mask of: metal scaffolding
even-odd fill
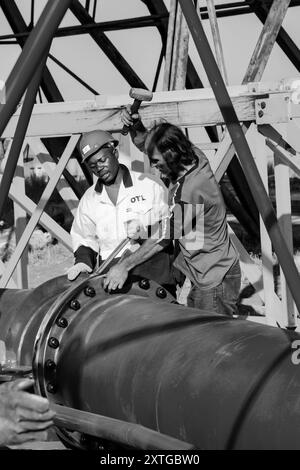
[[[300,299],[298,288],[299,275],[291,254],[292,247],[285,243],[286,235],[280,227],[261,178],[263,170],[254,160],[246,138],[256,128],[265,145],[274,150],[279,160],[295,170],[295,163],[290,161],[292,145],[278,149],[279,142],[286,142],[283,137],[277,138],[272,127],[273,122],[289,123],[295,116],[290,114],[290,107],[286,112],[286,121],[276,114],[279,105],[287,106],[283,99],[291,100],[294,90],[286,84],[286,89],[264,88],[259,82],[276,41],[298,70],[300,66],[300,51],[281,25],[288,7],[298,7],[300,1],[255,0],[214,5],[213,1],[207,2],[207,6],[197,6],[197,2],[177,0],[171,3],[176,11],[181,8],[189,28],[185,31],[183,22],[176,13],[173,20],[163,0],[142,0],[149,12],[148,16],[96,23],[96,1],[92,4],[76,0],[50,0],[35,25],[35,1],[31,3],[30,23],[28,27],[14,0],[0,0],[0,7],[14,33],[0,36],[0,46],[12,41],[22,47],[22,52],[7,80],[5,89],[6,101],[0,111],[0,133],[3,138],[13,138],[12,145],[6,155],[6,164],[0,187],[0,215],[8,195],[32,217],[12,259],[4,269],[0,282],[3,287],[8,283],[38,220],[70,249],[69,235],[43,212],[45,205],[35,205],[14,185],[13,178],[21,151],[28,142],[50,153],[56,166],[44,194],[48,199],[62,176],[69,184],[66,202],[72,212],[82,194],[73,177],[65,167],[72,154],[80,161],[75,145],[80,133],[97,124],[94,118],[98,112],[104,128],[116,132],[120,130],[120,121],[117,107],[106,100],[106,109],[101,109],[101,96],[97,99],[97,91],[51,54],[51,40],[55,38],[88,33],[130,86],[156,89],[164,58],[166,90],[185,89],[187,100],[178,99],[176,92],[168,91],[168,100],[188,110],[184,118],[169,115],[174,122],[185,127],[195,125],[204,126],[217,155],[212,164],[227,206],[251,236],[264,239],[260,216],[264,222],[287,281],[286,299],[291,295],[300,311]],[[203,29],[202,21],[210,19],[219,64],[225,77],[227,68],[222,57],[221,39],[218,35],[217,18],[254,13],[264,24],[244,78],[242,96],[244,109],[239,109],[240,102],[234,93],[230,94],[222,78]],[[145,84],[105,33],[109,31],[155,26],[158,30],[162,43],[153,86]],[[45,64],[48,56],[93,94],[93,116],[89,114],[89,105],[83,102],[81,108],[69,110],[53,77]],[[183,43],[191,33],[216,98],[210,99],[207,88],[199,95],[192,93],[203,88],[203,83],[188,53],[187,42]],[[285,307],[285,317],[278,314],[277,319],[291,328],[296,327],[296,312],[291,308]],[[69,27],[58,27],[68,7],[81,24]],[[39,86],[49,104],[44,103],[44,112],[40,116],[34,105]],[[255,285],[255,277],[247,265],[251,265],[243,247],[238,246],[249,280]],[[281,310],[284,302],[272,295],[267,310]],[[200,102],[202,107],[204,98],[208,102],[205,116],[190,104]],[[165,108],[157,100],[154,114],[161,118]],[[152,103],[140,110],[147,123]],[[92,183],[91,175],[81,166],[88,183]],[[25,90],[25,100],[21,109],[16,109]],[[227,181],[223,176],[225,171],[234,191],[228,190]],[[262,301],[266,306],[268,294],[262,296]],[[269,243],[267,250],[272,256],[272,247]],[[72,113],[77,113],[76,120],[72,120]],[[55,122],[49,117],[55,112]],[[264,284],[269,276],[264,272]],[[43,125],[47,118],[48,129]],[[239,240],[232,234],[237,245]],[[226,129],[223,134],[220,124]],[[66,114],[70,122],[64,121]],[[291,233],[291,224],[287,230]],[[55,103],[55,109],[50,106]]]

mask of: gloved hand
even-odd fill
[[[93,269],[84,263],[80,262],[71,267],[67,272],[67,274],[68,280],[72,281],[76,279],[80,273],[85,273],[83,272],[90,273],[91,273]]]

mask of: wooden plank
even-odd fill
[[[299,72],[300,56],[300,51],[298,47],[283,27],[281,27],[277,36],[276,40],[278,45],[286,55],[294,66]],[[265,23],[269,10],[269,5],[267,6],[264,2],[260,2],[256,1],[251,3],[251,8],[252,12],[256,14],[256,15],[262,23]],[[291,6],[295,6],[295,0],[293,0]],[[299,3],[297,0],[297,6]]]
[[[269,84],[262,84],[259,82],[261,79],[276,40],[277,35],[282,22],[288,8],[289,0],[274,0],[269,12],[266,22],[263,27],[261,33],[257,42],[246,72],[242,82],[242,86],[248,83],[248,89],[253,91],[254,93],[273,90],[284,90],[285,86],[283,82]],[[222,148],[224,163],[220,166],[220,170],[226,169],[232,158],[235,153],[228,133],[226,133],[223,140],[224,140]],[[246,133],[247,126],[243,126],[244,133]],[[222,154],[220,151],[218,158],[222,159]],[[289,90],[287,81],[286,89]]]
[[[119,161],[134,171],[140,172],[144,172],[149,173],[150,171],[150,166],[149,159],[146,154],[142,153],[133,143],[129,135],[124,136],[121,134],[117,138],[119,141]]]
[[[285,318],[282,304],[279,299],[274,290],[273,261],[272,252],[272,244],[268,233],[261,217],[260,218],[260,228],[261,250],[263,281],[264,292],[265,312],[268,324],[276,326],[277,323],[283,326]],[[268,193],[268,166],[265,139],[258,132],[256,126],[252,126],[247,139],[250,147],[254,156],[255,161],[267,193]]]
[[[292,257],[293,255],[293,239],[291,213],[291,198],[289,174],[289,167],[283,163],[277,156],[277,152],[275,149],[274,156],[275,191],[276,195],[276,206],[278,222]],[[288,286],[284,275],[280,267],[281,294],[283,309],[285,316],[285,324],[282,326],[287,326],[294,329],[297,325],[297,318],[293,298]]]
[[[46,148],[40,139],[36,138],[27,138],[26,140],[28,144],[50,178],[55,170],[56,166],[55,162],[51,158],[51,157]],[[74,192],[65,179],[63,174],[57,184],[56,188],[74,217],[79,202]]]
[[[79,139],[79,135],[73,135],[70,139],[57,165],[56,170],[52,177],[49,181],[33,214],[30,219],[18,244],[13,255],[7,264],[6,269],[0,281],[0,287],[5,287],[15,268],[17,263],[25,248],[33,232],[33,231],[40,219],[43,211],[64,169]]]
[[[9,155],[12,143],[12,139],[9,140],[5,153],[1,155],[0,170],[0,185],[2,176],[5,166],[8,156]],[[11,277],[7,285],[8,288],[17,288],[17,282],[12,278]],[[0,277],[2,276],[5,270],[5,264],[0,259]]]
[[[17,287],[23,289],[27,289],[29,284],[28,283],[28,245],[24,250],[17,265],[16,271]],[[15,230],[16,243],[17,245],[26,227],[26,212],[18,204],[14,202],[14,212]],[[19,189],[19,190],[25,194],[24,164],[23,154],[26,149],[26,143],[23,143],[22,149],[20,155],[14,179],[14,183]]]
[[[210,24],[211,29],[214,43],[216,59],[217,62],[224,81],[227,86],[228,84],[228,79],[225,64],[221,39],[218,24],[215,7],[214,0],[207,0],[207,8]]]
[[[288,129],[289,143],[284,139],[278,130],[274,127],[270,125],[258,125],[258,131],[268,139],[272,141],[278,146],[289,153],[292,157],[296,156],[300,157],[300,153],[297,150],[297,146],[300,146],[299,133],[299,128],[293,125],[293,120],[289,120],[289,121],[286,125],[287,131]],[[293,136],[293,139],[290,138]]]
[[[60,240],[65,247],[72,252],[73,251],[72,246],[71,238],[70,234],[66,231],[49,216],[43,211],[39,223],[48,231],[55,237]],[[12,183],[9,193],[9,197],[28,213],[30,216],[35,212],[36,206],[34,202],[29,198]]]
[[[288,6],[286,0],[282,4],[278,10],[278,4],[282,1],[274,0],[270,13],[259,38],[254,51],[243,80],[243,84],[261,79],[263,73],[275,42],[278,31],[285,14]],[[215,166],[216,176],[219,180],[223,174],[235,153],[235,151],[228,133],[226,133],[217,152],[218,159],[214,165]],[[258,281],[254,280],[258,275],[257,268],[248,263],[250,258],[247,252],[242,253],[243,248],[236,239],[235,243],[239,250],[241,261],[241,266],[247,277],[254,287],[258,290],[258,294],[262,297],[263,293],[262,277],[258,277]],[[277,317],[281,320],[280,312],[278,302],[280,300],[271,293],[272,301],[276,307],[274,318]],[[265,88],[268,91],[268,86],[257,84],[256,85],[248,83],[249,89],[255,92],[261,91]],[[247,127],[243,124],[243,129],[246,134]],[[243,264],[243,256],[247,261]],[[266,244],[266,238],[263,232],[263,236]],[[280,89],[280,85],[274,86]],[[251,280],[252,277],[255,285]],[[268,261],[265,259],[265,263]]]
[[[220,146],[220,142],[195,142],[196,147],[200,148],[202,150],[217,150]]]
[[[189,38],[189,30],[184,16],[178,0],[171,0],[169,18],[167,43],[165,61],[165,69],[163,87],[164,90],[180,90],[185,88],[187,67]]]
[[[17,284],[15,282],[11,277],[7,284],[7,288],[15,289],[17,288]],[[5,271],[5,269],[6,265],[0,259],[0,279],[1,281],[1,277]]]
[[[168,90],[172,89],[170,86],[171,80],[172,64],[173,54],[174,42],[176,22],[176,0],[171,0],[170,2],[168,23],[167,38],[166,46],[165,61],[164,73],[163,82],[163,90]]]
[[[210,25],[214,44],[216,61],[225,84],[228,85],[228,79],[225,64],[221,39],[218,24],[215,7],[214,0],[207,0],[207,8]],[[224,133],[224,130],[222,126],[217,126],[218,140],[221,141]],[[200,8],[199,7],[198,12],[199,19],[201,20]]]
[[[223,138],[220,143],[217,151],[214,157],[210,162],[212,169],[218,182],[220,181],[228,166],[235,153],[235,149],[232,143],[231,137],[228,132],[225,132]]]
[[[300,178],[300,157],[296,157],[292,155],[287,151],[283,149],[279,149],[277,145],[269,139],[267,139],[266,142],[267,146],[274,152],[276,152],[276,156],[279,161],[283,164],[284,164],[294,171],[299,178]]]
[[[34,106],[32,115],[26,136],[45,136],[68,135],[75,133],[79,133],[99,128],[113,132],[120,132],[122,127],[120,116],[120,107],[128,105],[128,95],[119,96],[101,96],[89,101],[40,104]],[[154,120],[163,117],[173,123],[182,126],[216,125],[224,122],[211,88],[206,89],[182,90],[155,93],[152,102],[141,104],[141,114],[146,126],[150,126]],[[292,93],[287,87],[283,92],[284,82],[274,82],[260,85],[261,91],[257,91],[259,87],[257,83],[253,84],[254,93],[250,85],[227,87],[240,121],[255,121],[255,100],[266,93],[272,94],[273,92],[279,94]],[[19,108],[11,119],[4,132],[3,137],[9,137],[13,136],[19,114]],[[300,117],[300,106],[293,106],[291,117]]]
[[[261,270],[257,264],[251,259],[248,253],[233,231],[229,225],[228,225],[230,236],[239,253],[241,268],[243,272],[256,291],[261,300],[265,302],[264,276],[266,276],[266,269]],[[270,275],[267,279],[268,290],[267,294],[268,298],[267,301],[270,306],[270,312],[272,307],[272,316],[268,316],[267,323],[275,326],[277,320],[281,325],[283,321],[281,304],[279,299],[275,293],[273,283],[272,285],[272,289],[269,288],[271,284]],[[253,155],[255,152],[253,146],[253,141],[251,138],[251,134],[253,138],[255,130],[253,124],[247,132],[247,139],[251,149],[252,145]],[[270,255],[266,250],[266,254],[269,258],[269,262],[264,258],[264,264],[268,270],[270,259]],[[267,239],[264,233],[265,246],[267,250]]]
[[[262,77],[264,71],[277,37],[280,28],[289,6],[291,0],[274,0],[271,6],[266,20],[250,61],[248,68],[243,81],[245,83],[256,80],[259,81]]]
[[[27,131],[27,136],[49,136],[68,135],[75,133],[87,132],[98,128],[112,132],[120,132],[122,128],[122,124],[119,109],[111,108],[82,109],[79,105],[78,111],[58,110],[55,102],[53,108],[49,108],[49,103],[47,106],[49,113],[44,113],[45,109],[38,108],[34,109]],[[173,124],[186,127],[193,126],[210,126],[224,123],[223,118],[215,99],[211,99],[182,101],[159,103],[145,104],[141,106],[140,111],[143,121],[146,127],[150,127],[154,121],[162,117]],[[233,98],[233,105],[240,121],[251,121],[255,120],[255,98],[253,97],[237,97]],[[4,132],[5,138],[14,134],[16,123],[16,115],[13,116]]]

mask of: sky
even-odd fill
[[[55,38],[52,43],[51,53],[101,94],[126,94],[130,87],[89,35],[82,35],[64,38]],[[230,85],[239,85],[242,80],[262,27],[261,22],[252,14],[218,19],[226,67]],[[137,29],[109,32],[105,33],[149,88],[152,87],[161,45],[160,36],[156,28]],[[149,14],[148,10],[141,0],[98,0],[96,22],[142,16]],[[66,101],[90,99],[94,96],[78,83],[49,58],[47,64],[54,78]],[[264,81],[276,81],[283,78],[298,77],[299,73],[276,44],[273,50],[262,79]],[[19,45],[0,45],[0,55],[1,69],[0,78],[5,81],[21,51]],[[299,26],[300,12],[300,7],[294,7],[289,9],[283,24],[284,27],[299,48],[300,46],[300,30]],[[208,81],[191,38],[190,40],[190,55],[204,85],[208,87]],[[29,22],[31,0],[15,0],[27,23]],[[79,24],[74,16],[69,11],[65,16],[60,26],[69,26]],[[11,30],[1,10],[0,12],[0,29],[2,34],[10,34]],[[35,22],[46,3],[46,0],[35,0]],[[209,20],[203,20],[203,25],[209,40],[212,44]],[[163,70],[158,85],[158,92],[162,89]],[[199,0],[200,6],[206,6],[206,0]],[[215,3],[225,3],[230,0],[215,0]],[[94,1],[91,0],[91,9]]]

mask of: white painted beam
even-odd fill
[[[79,133],[99,128],[113,132],[120,132],[123,125],[120,118],[121,107],[126,106],[131,99],[126,95],[116,96],[107,96],[101,95],[92,100],[86,101],[40,104],[34,106],[32,116],[28,127],[27,136],[46,136],[69,135],[73,133]],[[154,93],[152,102],[142,104],[140,111],[145,125],[150,126],[155,119],[163,118],[177,125],[186,127],[215,125],[225,123],[211,88],[203,89],[167,91]],[[291,86],[284,81],[269,84],[255,83],[227,88],[240,121],[255,121],[255,100],[266,94],[292,94]],[[19,107],[5,129],[3,137],[12,137],[14,133],[20,112]],[[300,117],[300,106],[293,106],[293,117]]]

